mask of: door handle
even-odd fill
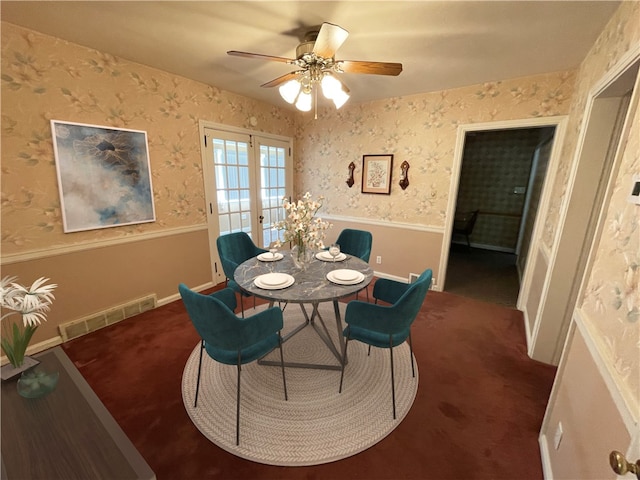
[[[619,475],[623,475],[627,473],[631,473],[636,475],[637,479],[640,480],[640,458],[635,464],[629,463],[623,454],[615,450],[610,453],[609,459],[611,467],[615,473]]]
[[[261,215],[259,217],[259,223],[262,224],[264,219],[264,217],[265,216]]]

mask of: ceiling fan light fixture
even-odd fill
[[[293,104],[298,96],[301,88],[301,84],[296,78],[285,83],[279,87],[279,92],[284,100],[291,104]]]
[[[323,77],[321,81],[321,86],[323,94],[327,99],[333,99],[337,96],[343,91],[341,82],[328,72]]]
[[[297,100],[295,105],[298,110],[306,112],[311,110],[312,104],[312,97],[311,93],[303,90],[298,96]]]
[[[350,95],[343,90],[341,89],[332,99],[333,102],[336,108],[336,109],[340,109],[347,101],[350,97]]]

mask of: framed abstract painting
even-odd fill
[[[155,213],[146,132],[126,129],[51,120],[52,133],[64,229],[65,233],[151,222],[155,222]]]
[[[391,178],[393,159],[393,154],[382,154],[378,155],[363,155],[362,193],[390,194],[391,186]]]

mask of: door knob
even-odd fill
[[[611,451],[609,459],[611,467],[615,473],[619,475],[623,475],[627,473],[631,473],[636,475],[637,479],[640,480],[640,460],[637,460],[635,464],[629,463],[623,454],[617,451]]]

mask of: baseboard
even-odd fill
[[[59,345],[63,343],[63,340],[61,336],[57,336],[29,346],[24,354],[29,355],[34,355],[41,352]],[[3,365],[9,363],[8,359],[5,355],[0,358],[0,364]]]
[[[158,300],[157,306],[162,306],[173,302],[181,299],[180,295],[177,291],[175,294],[168,296]],[[194,287],[189,287],[196,292],[200,292],[207,289],[212,288],[216,285],[212,282],[207,282],[207,283]]]
[[[548,444],[545,434],[541,434],[538,441],[539,441],[543,475],[544,480],[549,480],[553,479],[553,475],[551,465],[549,458]]]

